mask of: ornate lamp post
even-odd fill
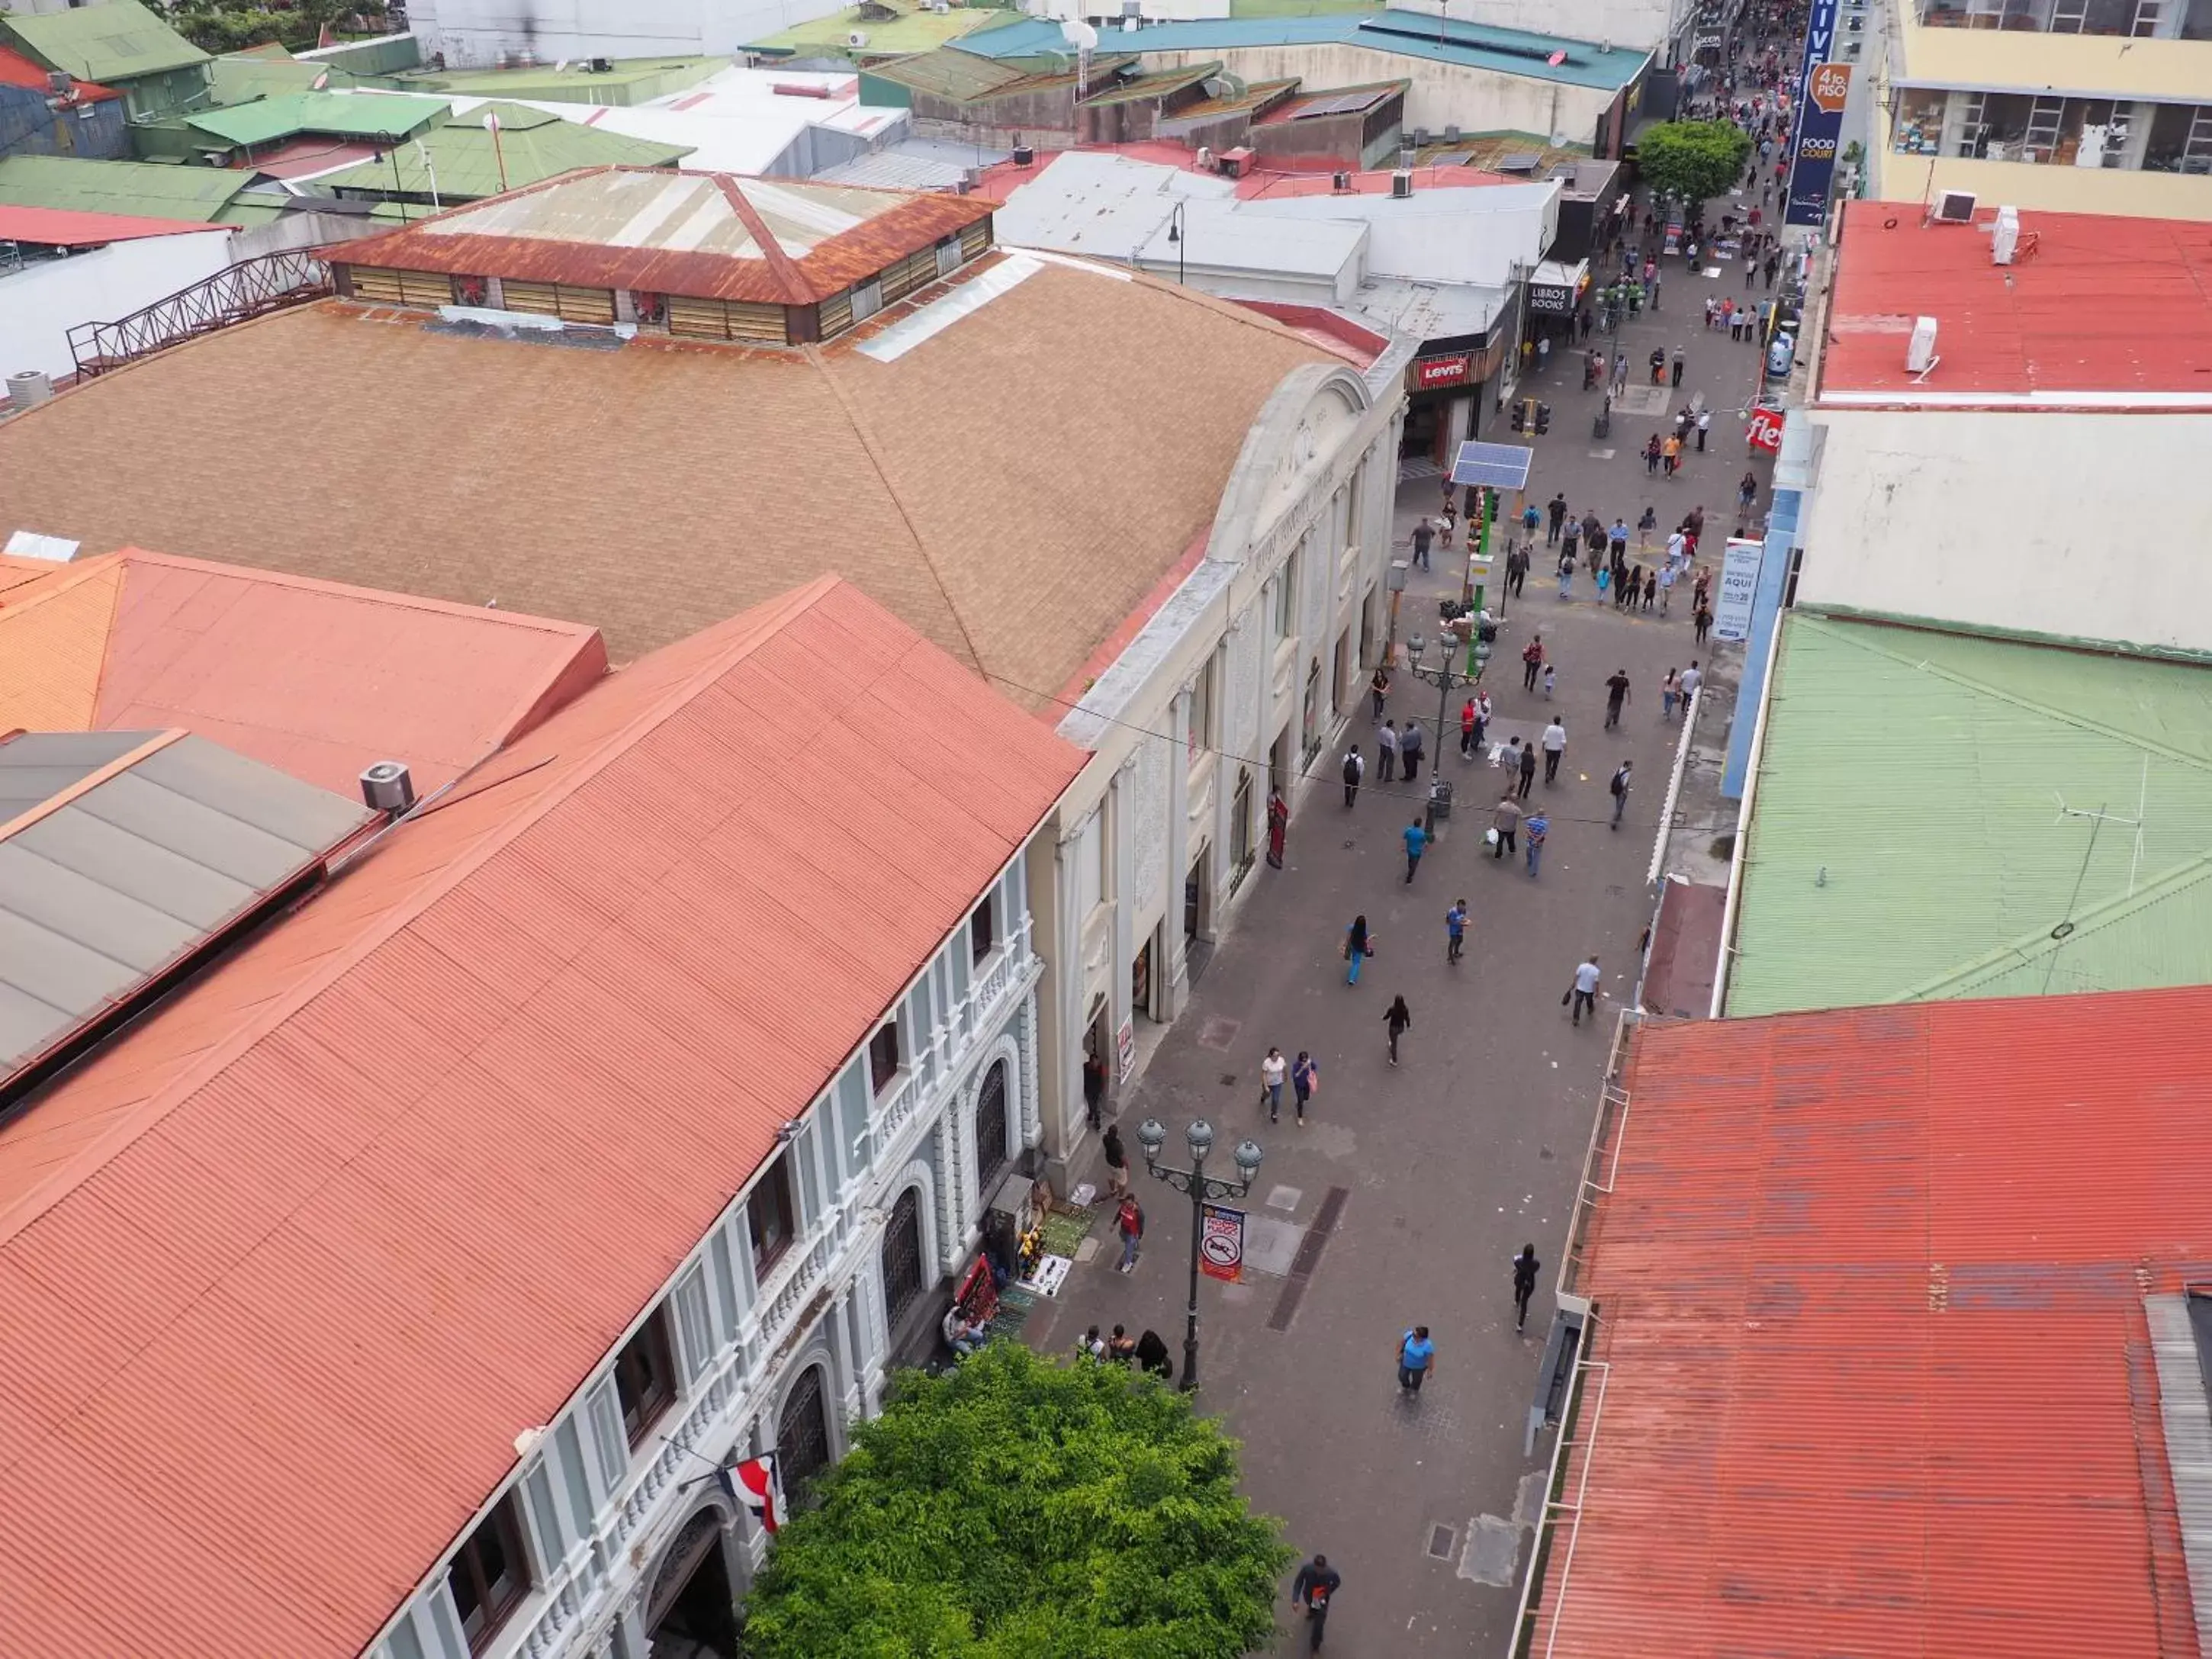
[[[1248,1194],[1264,1159],[1263,1149],[1249,1137],[1238,1143],[1232,1154],[1239,1176],[1234,1180],[1206,1176],[1204,1164],[1216,1138],[1212,1126],[1203,1118],[1192,1122],[1185,1132],[1193,1166],[1187,1170],[1161,1164],[1157,1159],[1167,1139],[1167,1130],[1157,1119],[1146,1118],[1135,1133],[1150,1173],[1175,1189],[1191,1195],[1192,1214],[1188,1320],[1180,1389],[1191,1392],[1198,1387],[1198,1328],[1203,1206],[1207,1200],[1244,1197]]]
[[[1449,815],[1451,787],[1441,775],[1441,763],[1452,690],[1478,683],[1491,652],[1496,626],[1484,611],[1479,617],[1464,613],[1443,623],[1435,665],[1425,664],[1422,659],[1429,641],[1419,632],[1408,636],[1409,670],[1420,679],[1436,684],[1439,690],[1437,740],[1432,756],[1429,800],[1431,820]],[[1455,654],[1458,647],[1473,641],[1466,669],[1456,666]]]

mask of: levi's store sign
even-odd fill
[[[1414,366],[1418,387],[1424,390],[1455,386],[1464,383],[1468,379],[1470,362],[1468,355],[1462,353],[1420,360]]]

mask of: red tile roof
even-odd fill
[[[0,729],[185,728],[308,781],[352,797],[362,768],[381,758],[407,762],[419,793],[439,787],[543,719],[605,673],[607,652],[597,630],[587,626],[128,549],[108,557],[47,567],[40,580],[0,592]]]
[[[24,1654],[158,1654],[167,1659],[352,1656],[368,1642],[514,1466],[515,1435],[553,1418],[896,997],[1044,816],[1084,757],[845,583],[829,577],[612,674],[0,1131],[0,1171],[44,1164],[0,1211],[0,1644]]]
[[[50,85],[49,71],[42,65],[13,49],[0,45],[0,82],[48,92]],[[95,102],[110,101],[121,97],[122,94],[112,88],[92,82],[71,79],[72,95],[81,100]]]
[[[2182,1659],[2199,1653],[2142,1298],[2205,1275],[2212,1234],[2202,1173],[2212,1152],[2212,987],[2135,994],[1888,1006],[1648,1029],[1635,1042],[1611,1194],[1595,1210],[1579,1291],[1598,1300],[1595,1359],[1563,1489],[1581,1516],[1562,1516],[1551,1544],[1532,1652],[1562,1659],[1642,1653],[1681,1659],[2004,1656],[2004,1659]]]
[[[513,192],[455,208],[383,235],[343,243],[324,250],[324,258],[335,264],[545,282],[728,301],[805,305],[834,295],[991,214],[997,204],[985,199],[945,193],[890,191],[658,168],[603,167],[568,173]],[[709,248],[683,246],[701,221],[695,210],[653,218],[633,204],[610,216],[599,203],[572,216],[550,204],[541,228],[526,234],[476,232],[470,222],[512,219],[526,198],[587,188],[596,176],[628,174],[658,181],[709,180],[765,257],[741,257]],[[860,203],[873,210],[858,223],[799,249],[787,249],[771,226],[778,216],[766,204],[779,197],[815,204]],[[651,226],[636,246],[614,240],[647,220]],[[556,234],[565,216],[574,234]]]
[[[0,240],[55,246],[85,246],[149,237],[234,231],[237,228],[125,215],[0,204]]]
[[[1919,204],[1855,200],[1845,206],[1820,373],[1820,397],[1881,395],[1884,403],[2067,401],[2081,396],[2110,406],[2171,405],[2178,396],[2212,407],[2212,224],[2031,211],[2021,215],[2021,252],[2010,267],[1994,264],[1987,212],[1973,226],[1931,224]],[[1906,369],[1907,348],[1915,318],[1937,319],[1939,366],[1923,380]]]

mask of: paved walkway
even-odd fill
[[[1326,1553],[1344,1574],[1326,1651],[1347,1657],[1501,1652],[1510,1623],[1542,1462],[1522,1458],[1522,1425],[1550,1315],[1549,1297],[1615,1016],[1571,1029],[1560,998],[1582,954],[1600,951],[1609,998],[1628,994],[1648,907],[1644,883],[1678,726],[1661,722],[1658,685],[1694,655],[1685,588],[1668,618],[1622,616],[1588,597],[1564,605],[1539,568],[1522,599],[1510,601],[1496,661],[1493,738],[1535,737],[1553,710],[1564,712],[1571,741],[1557,785],[1534,787],[1554,826],[1540,878],[1486,855],[1481,839],[1504,775],[1455,752],[1443,763],[1458,785],[1459,811],[1408,886],[1399,836],[1424,792],[1370,780],[1354,809],[1343,807],[1333,756],[1294,803],[1285,870],[1255,869],[1187,1012],[1118,1109],[1133,1160],[1135,1123],[1158,1115],[1179,1156],[1184,1124],[1202,1115],[1216,1127],[1221,1170],[1237,1139],[1256,1135],[1268,1157],[1252,1198],[1248,1282],[1202,1289],[1202,1402],[1245,1441],[1246,1486],[1261,1508],[1285,1517],[1294,1547]],[[1612,441],[1594,445],[1577,368],[1555,363],[1546,394],[1558,412],[1531,478],[1534,500],[1564,488],[1572,507],[1634,521],[1650,499],[1668,525],[1702,501],[1711,550],[1729,530],[1745,455],[1735,422],[1717,417],[1711,450],[1671,486],[1647,481],[1633,448],[1660,416],[1616,415]],[[1138,1271],[1120,1276],[1110,1233],[1026,1333],[1041,1348],[1066,1350],[1089,1323],[1157,1328],[1181,1359],[1189,1200],[1138,1172],[1150,1233]],[[1754,349],[1702,331],[1689,315],[1704,289],[1682,282],[1679,258],[1668,269],[1660,318],[1632,323],[1622,338],[1632,362],[1679,341],[1690,356],[1683,392],[1733,408],[1749,383]],[[1309,1126],[1267,1125],[1257,1103],[1260,1062],[1269,1043],[1316,1054],[1323,1083]],[[1433,1328],[1438,1369],[1420,1396],[1401,1397],[1393,1371],[1400,1333],[1417,1322]],[[1437,596],[1458,591],[1457,567],[1443,558],[1405,595],[1399,633],[1435,632]],[[1532,1241],[1545,1263],[1526,1338],[1514,1334],[1508,1258]],[[1517,653],[1538,628],[1559,668],[1556,702],[1522,692]],[[1379,948],[1358,988],[1346,986],[1338,942],[1355,911],[1367,915]],[[1395,994],[1406,995],[1414,1019],[1398,1069],[1388,1066],[1382,1014]],[[1620,759],[1633,759],[1638,782],[1623,829],[1611,829],[1606,782]],[[1443,910],[1464,896],[1474,917],[1465,962],[1445,964]],[[1633,678],[1633,698],[1618,732],[1602,732],[1605,678],[1619,667]],[[1436,691],[1402,675],[1389,712],[1436,719]],[[1439,499],[1431,477],[1401,489],[1400,537]],[[1352,733],[1373,757],[1372,732],[1363,717]]]

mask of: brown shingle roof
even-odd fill
[[[457,209],[388,234],[341,244],[325,252],[331,263],[554,283],[730,301],[805,306],[841,292],[991,214],[994,204],[982,198],[647,168],[610,167],[577,173]]]
[[[34,524],[98,550],[137,542],[258,567],[585,622],[600,627],[618,661],[684,636],[824,571],[836,571],[960,659],[1033,692],[1056,694],[1209,528],[1252,420],[1289,371],[1327,356],[1270,320],[1174,285],[1049,264],[891,362],[860,356],[851,335],[825,349],[757,353],[638,341],[612,351],[454,336],[421,319],[325,301],[223,331],[79,387],[0,428],[0,524]],[[318,458],[313,501],[286,506],[269,494],[271,440]],[[90,456],[129,457],[90,483]]]

